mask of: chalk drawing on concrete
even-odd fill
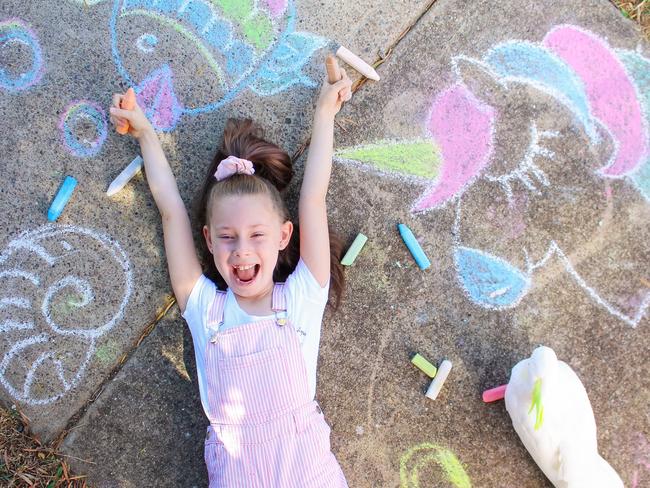
[[[371,144],[354,147],[346,148],[336,152],[336,157],[341,160],[345,160],[351,164],[355,164],[367,170],[375,171],[387,176],[400,176],[404,178],[412,178],[420,182],[426,182],[437,178],[441,160],[440,151],[436,145],[429,139],[418,139],[405,141],[383,140]]]
[[[461,237],[460,216],[467,190],[479,180],[500,184],[511,209],[515,205],[513,188],[524,189],[531,201],[545,199],[554,186],[552,179],[542,168],[542,162],[554,162],[558,157],[546,144],[561,135],[555,132],[540,130],[535,119],[527,121],[527,149],[514,169],[497,170],[495,140],[496,127],[504,123],[504,115],[483,98],[489,98],[466,79],[464,69],[468,66],[476,68],[491,80],[504,96],[514,86],[529,86],[553,98],[573,115],[575,125],[583,130],[590,144],[596,147],[606,135],[614,146],[605,164],[594,172],[601,179],[625,179],[633,184],[644,198],[650,202],[650,61],[638,52],[612,49],[606,42],[594,34],[575,26],[562,25],[552,29],[540,43],[515,40],[495,45],[480,59],[459,55],[452,59],[452,68],[458,80],[436,96],[425,124],[429,137],[440,151],[442,159],[437,177],[428,179],[428,188],[411,206],[412,213],[420,213],[441,208],[449,202],[456,202],[456,216],[453,231],[453,250],[459,283],[470,300],[479,306],[499,310],[516,307],[532,288],[535,272],[553,257],[563,265],[565,270],[593,301],[613,316],[635,328],[647,312],[650,294],[646,291],[632,312],[623,312],[581,276],[557,242],[559,236],[550,235],[544,257],[534,262],[527,258],[527,269],[519,269],[505,259],[492,253],[466,245]],[[374,161],[369,161],[379,173],[408,174],[408,169],[397,170]],[[362,152],[345,149],[338,152],[367,165]],[[526,224],[523,220],[521,232],[525,232]]]
[[[625,313],[601,296],[598,291],[583,279],[564,252],[555,241],[551,241],[545,255],[538,261],[531,260],[526,249],[521,249],[526,259],[526,270],[521,270],[503,259],[478,249],[471,249],[463,246],[460,231],[461,202],[458,201],[454,226],[454,238],[455,242],[454,257],[458,279],[466,295],[474,303],[487,309],[502,310],[516,307],[531,289],[535,272],[547,265],[552,258],[559,260],[565,270],[593,301],[613,316],[635,328],[643,318],[650,304],[650,291],[642,298],[635,314],[631,315]]]
[[[81,100],[72,102],[65,110],[61,117],[59,126],[64,146],[72,155],[82,158],[88,158],[97,155],[106,139],[108,132],[108,127],[104,110],[98,104],[88,101]],[[87,133],[93,133],[89,137]]]
[[[64,225],[48,225],[34,230],[24,232],[9,242],[0,255],[0,345],[4,350],[0,364],[0,383],[14,399],[32,405],[46,405],[59,399],[81,382],[95,352],[97,340],[115,327],[122,319],[132,292],[133,284],[131,265],[119,243],[107,236],[86,228]],[[95,276],[82,277],[74,275],[70,259],[78,260],[82,253],[92,254],[108,267],[112,276],[110,289],[101,294],[94,290],[91,281]],[[73,314],[84,309],[92,311],[83,320]],[[52,306],[62,298],[65,303],[65,308]],[[61,346],[74,347],[74,354]],[[15,316],[30,320],[16,321]]]
[[[642,488],[640,482],[644,480],[646,477],[650,477],[650,443],[646,437],[642,434],[638,432],[637,437],[637,446],[635,456],[635,468],[632,475],[631,488]]]
[[[471,488],[471,481],[463,465],[455,454],[450,450],[436,444],[430,443],[423,443],[409,449],[400,459],[400,488],[419,488],[423,482],[423,486],[432,486],[431,480],[421,480],[421,471],[428,466],[435,466],[439,468],[445,481],[455,488]]]
[[[137,47],[143,52],[150,53],[154,51],[155,47],[158,43],[158,38],[153,34],[145,33],[138,38],[136,42]]]
[[[231,102],[246,88],[263,97],[278,94],[298,84],[313,88],[318,84],[303,72],[314,52],[326,45],[327,40],[312,33],[295,31],[296,15],[293,0],[253,0],[242,2],[227,0],[115,0],[109,28],[114,62],[120,74],[129,85],[136,87],[139,100],[156,129],[164,131],[173,130],[182,115],[195,115],[217,110]],[[166,31],[183,46],[190,45],[206,67],[206,72],[199,75],[210,87],[200,94],[195,83],[182,83],[175,80],[178,73],[168,56],[156,54],[162,42],[153,42],[152,35],[161,40],[158,30]],[[140,28],[142,22],[149,26],[147,32],[135,32],[137,49],[144,57],[135,61],[126,52],[128,45],[127,38]]]
[[[0,51],[7,50],[14,50],[18,53],[23,47],[30,51],[30,63],[26,66],[16,66],[0,65],[0,88],[12,92],[16,92],[28,89],[40,81],[44,71],[44,66],[42,54],[39,42],[37,36],[28,24],[17,18],[12,18],[0,21]]]
[[[541,195],[540,187],[548,187],[550,182],[546,174],[536,165],[535,160],[538,157],[545,157],[552,160],[555,156],[555,153],[547,148],[543,147],[540,143],[541,139],[545,139],[559,137],[558,133],[551,131],[538,131],[536,124],[532,122],[530,128],[530,143],[524,156],[517,168],[510,172],[499,176],[486,175],[486,179],[490,181],[497,182],[501,185],[509,202],[513,203],[513,198],[512,183],[520,183],[530,191],[535,193]]]

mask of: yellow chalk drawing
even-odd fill
[[[465,470],[464,466],[453,452],[448,449],[438,445],[430,443],[422,443],[408,450],[402,457],[400,461],[400,488],[419,488],[420,484],[419,475],[420,468],[435,462],[442,470],[447,481],[449,481],[454,488],[471,488],[471,481]]]

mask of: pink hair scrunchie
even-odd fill
[[[214,175],[217,181],[221,181],[235,174],[242,174],[253,175],[255,172],[252,162],[248,160],[235,157],[236,156],[229,156],[218,164],[217,168]]]

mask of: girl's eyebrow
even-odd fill
[[[260,228],[258,227],[267,228],[270,226],[268,224],[262,223],[257,223],[259,224],[255,224],[248,226],[248,228],[253,229]],[[233,227],[226,225],[219,225],[221,226],[217,226],[214,228],[218,231],[229,230],[233,228]]]

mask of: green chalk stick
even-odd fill
[[[428,376],[431,378],[434,378],[437,372],[437,368],[430,363],[422,356],[416,353],[411,360],[412,364],[413,364]]]
[[[346,253],[341,262],[342,265],[347,266],[352,265],[356,258],[368,239],[365,235],[359,233]]]

